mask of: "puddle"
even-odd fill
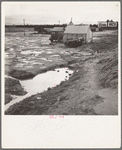
[[[13,54],[11,53],[5,52],[5,55],[11,57],[13,57]]]
[[[93,54],[92,53],[88,53],[82,52],[84,53],[80,53],[84,56],[88,56]]]
[[[23,67],[25,65],[23,63],[19,63],[14,66],[16,67]]]
[[[46,91],[50,86],[50,88],[55,87],[61,83],[63,81],[64,81],[68,80],[73,73],[73,71],[68,69],[69,68],[61,68],[59,69],[55,69],[55,71],[49,71],[45,73],[41,74],[40,74],[36,76],[32,79],[26,80],[20,80],[20,83],[25,90],[25,91],[29,92],[27,94],[23,96],[19,96],[15,99],[13,100],[9,103],[5,105],[5,110],[6,110],[12,105],[23,100],[24,99],[35,94],[40,93]]]
[[[33,68],[33,66],[25,66],[25,68]]]
[[[33,64],[36,64],[39,65],[37,64],[41,65],[44,63],[36,62],[30,62]]]
[[[40,58],[41,60],[48,61],[46,58]]]
[[[50,47],[45,46],[44,47],[40,47],[46,50],[53,50],[49,48]]]
[[[29,50],[27,51],[21,51],[21,54],[40,54],[45,52],[43,51],[33,51]]]
[[[44,50],[51,51],[54,49],[48,47],[43,47],[46,49]]]
[[[17,103],[30,96],[32,95],[27,94],[23,96],[16,96],[18,97],[14,99],[5,105],[5,110],[9,109],[8,108],[16,103]]]
[[[60,84],[62,82],[60,81],[65,81],[65,79],[68,80],[70,76],[71,75],[68,75],[73,73],[73,71],[68,69],[69,68],[62,68],[58,69],[55,69],[55,71],[49,71],[45,73],[41,74],[40,74],[36,76],[32,79],[26,80],[21,80],[20,83],[28,93],[35,94],[40,92],[44,92],[43,91],[48,89],[48,87],[55,87],[55,86]]]
[[[52,55],[49,57],[60,57],[60,55]]]
[[[51,62],[54,60],[47,60]]]
[[[54,52],[50,51],[45,53],[49,54],[52,54]]]
[[[24,59],[22,59],[22,63],[29,63],[29,60],[28,62],[29,58],[28,57],[28,60]]]

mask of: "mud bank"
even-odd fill
[[[20,83],[19,80],[9,77],[5,77],[5,94],[6,92],[5,99],[5,104],[6,104],[12,100],[12,98],[13,100],[12,95],[17,95],[21,96],[27,94],[27,93],[23,88]]]

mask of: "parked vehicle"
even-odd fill
[[[72,39],[68,39],[64,44],[69,46],[70,47],[76,47],[81,45],[83,41],[83,38],[81,36],[80,38]]]
[[[51,31],[51,37],[49,39],[52,43],[54,40],[57,41],[62,41],[63,37],[64,29],[63,27],[54,27]]]

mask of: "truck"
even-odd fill
[[[67,40],[64,44],[70,47],[76,47],[81,45],[83,41],[83,38],[81,37],[73,39],[67,39]]]

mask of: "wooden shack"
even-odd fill
[[[93,35],[89,25],[85,26],[67,26],[66,30],[64,31],[63,42],[65,43],[69,40],[73,39],[77,39],[82,38],[83,39],[83,43],[88,43],[92,41],[92,37]]]
[[[53,27],[55,28],[51,29],[51,34],[50,41],[53,42],[54,40],[58,41],[62,41],[63,37],[64,29],[64,27]]]

